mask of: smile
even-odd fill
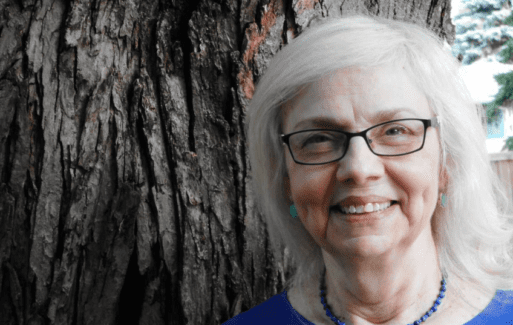
[[[394,203],[396,203],[394,201],[390,201],[385,203],[380,204],[376,203],[367,203],[367,204],[355,207],[356,206],[349,206],[341,207],[339,204],[332,208],[339,210],[341,213],[346,214],[359,214],[375,212],[384,210],[388,208]]]

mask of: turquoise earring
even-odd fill
[[[442,193],[441,200],[441,205],[442,207],[446,207],[447,205],[447,203],[448,199],[446,194],[444,193]]]
[[[290,213],[293,218],[297,218],[297,211],[295,206],[294,204],[290,206]]]

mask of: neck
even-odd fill
[[[378,256],[370,257],[352,257],[333,256],[323,251],[326,268],[327,298],[334,314],[340,319],[353,324],[408,324],[416,320],[430,308],[439,293],[442,276],[438,263],[435,245],[430,232],[419,236],[415,242],[403,251],[399,250]]]

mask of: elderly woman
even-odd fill
[[[440,40],[424,28],[402,22],[362,16],[355,16],[330,21],[308,30],[276,55],[260,82],[248,110],[249,149],[256,195],[276,250],[289,249],[296,264],[296,272],[287,284],[286,290],[224,324],[412,324],[513,324],[513,264],[513,219],[507,215],[508,203],[490,166],[485,146],[485,134],[480,116],[482,109],[474,104],[458,74],[458,63],[444,48]]]

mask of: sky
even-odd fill
[[[455,15],[459,14],[461,11],[462,6],[461,2],[463,2],[460,0],[452,0],[451,3],[452,10],[451,11],[451,18],[453,19]]]

